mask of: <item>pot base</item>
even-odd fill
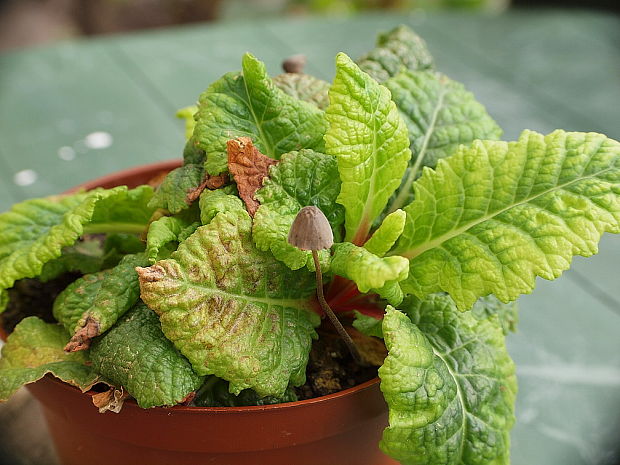
[[[382,431],[387,424],[387,412],[377,379],[340,393],[307,401],[261,407],[221,408],[184,407],[141,409],[132,401],[126,402],[120,414],[109,413],[99,414],[90,396],[49,376],[28,387],[41,404],[62,465],[139,465],[195,465],[202,464],[225,465],[397,465],[397,462],[384,455],[377,447]]]

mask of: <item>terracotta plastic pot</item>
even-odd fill
[[[394,465],[398,464],[380,452],[378,442],[388,419],[386,405],[379,388],[379,380],[375,379],[345,391],[315,399],[278,405],[232,408],[208,408],[184,407],[140,409],[134,401],[126,402],[120,414],[109,413],[99,414],[88,395],[49,376],[29,386],[30,391],[40,401],[61,462],[65,465],[178,465]],[[72,189],[126,185],[134,187],[178,166],[180,161],[170,161],[127,170],[89,182]]]
[[[51,378],[45,378],[29,387],[34,396],[40,401],[61,462],[65,465],[178,465],[214,464],[219,465],[391,465],[396,463],[381,453],[377,445],[387,421],[386,406],[379,389],[378,380],[373,380],[353,388],[332,395],[305,401],[261,407],[219,408],[178,407],[168,408],[140,409],[135,402],[126,402],[120,414],[108,413],[100,414],[92,403],[89,395]]]

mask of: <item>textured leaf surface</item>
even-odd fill
[[[82,274],[89,274],[117,265],[124,255],[143,252],[145,248],[144,243],[134,234],[117,233],[104,236],[97,234],[84,236],[72,246],[66,247],[62,250],[61,256],[46,263],[37,279],[43,282],[48,281],[68,272],[78,272]]]
[[[355,328],[363,334],[374,337],[383,338],[383,332],[382,327],[383,319],[378,319],[372,316],[367,315],[363,314],[358,311],[354,311],[355,319],[352,324]]]
[[[37,277],[41,272],[45,264],[60,257],[64,248],[73,245],[82,234],[87,232],[130,231],[139,232],[145,228],[152,211],[146,205],[152,194],[152,188],[145,186],[128,191],[126,187],[123,186],[108,190],[98,189],[88,192],[67,196],[30,200],[17,204],[8,212],[0,214],[0,289],[10,288],[16,280],[29,277]]]
[[[67,354],[63,349],[69,339],[69,335],[60,325],[48,324],[36,317],[27,317],[19,323],[2,348],[0,360],[0,401],[5,401],[23,385],[39,380],[49,372],[58,378],[85,391],[91,387],[99,381],[99,375],[91,368],[84,364],[88,361],[84,352]]]
[[[244,210],[244,204],[238,196],[228,194],[222,190],[216,190],[214,191],[205,191],[201,194],[199,202],[201,222],[204,226],[212,221],[212,220],[218,213],[239,210]]]
[[[312,273],[292,272],[269,254],[256,250],[251,239],[251,220],[245,210],[218,214],[208,225],[201,227],[179,247],[169,260],[161,261],[148,268],[139,269],[142,299],[159,314],[164,333],[190,361],[197,374],[213,374],[231,382],[231,392],[236,393],[251,387],[261,396],[282,396],[289,383],[300,386],[305,380],[305,371],[312,338],[315,334],[313,327],[319,323],[318,315],[312,311],[310,298],[314,292],[314,277]]]
[[[104,246],[105,262],[103,267],[106,267],[117,264],[124,255],[129,254],[134,254],[144,252],[145,248],[144,242],[136,235],[120,233],[115,234],[108,234],[105,239]]]
[[[198,187],[201,183],[204,173],[203,165],[197,164],[187,164],[183,166],[175,169],[168,174],[156,191],[149,205],[152,208],[163,208],[175,214],[189,208],[191,202],[188,201],[188,194]]]
[[[425,70],[433,67],[433,59],[424,41],[407,26],[401,25],[388,32],[378,36],[376,48],[361,58],[357,62],[360,68],[379,82],[383,82],[396,75],[404,69],[413,70]]]
[[[410,300],[403,305],[408,315],[389,307],[383,322],[384,339],[389,352],[384,364],[379,370],[382,391],[388,404],[390,426],[385,430],[380,445],[383,451],[405,465],[466,465],[509,464],[509,431],[514,421],[514,403],[517,389],[514,366],[505,348],[504,336],[496,318],[478,320],[470,312],[460,313],[447,295],[433,295],[423,302],[416,299]]]
[[[118,387],[123,386],[136,400],[140,407],[145,408],[177,405],[202,384],[204,378],[194,373],[189,362],[162,333],[157,315],[141,303],[124,315],[109,332],[94,342],[90,353],[94,368]]]
[[[43,267],[39,279],[44,282],[55,278],[66,272],[79,272],[83,274],[96,272],[102,269],[107,258],[104,252],[102,241],[95,239],[96,240],[78,241],[75,245],[63,248],[61,256],[48,262]]]
[[[146,251],[147,257],[152,264],[157,260],[161,249],[168,244],[182,241],[182,239],[190,236],[200,224],[179,216],[172,217],[164,216],[150,224],[147,237],[147,242]]]
[[[569,133],[558,130],[546,136],[526,130],[516,142],[477,141],[469,148],[463,147],[454,155],[439,162],[435,171],[426,170],[414,186],[416,200],[405,208],[407,219],[405,230],[393,252],[411,258],[409,278],[403,282],[403,289],[422,298],[431,293],[443,291],[450,293],[461,310],[468,308],[480,297],[491,294],[506,302],[532,290],[537,276],[550,280],[557,278],[568,268],[573,255],[589,256],[596,253],[599,239],[604,232],[620,233],[620,143],[596,133]]]
[[[406,122],[413,155],[409,167],[395,198],[390,205],[390,211],[410,203],[413,197],[412,183],[419,175],[423,166],[435,167],[438,160],[452,154],[460,144],[468,145],[475,139],[497,140],[503,131],[488,114],[485,109],[464,86],[439,73],[431,71],[419,72],[406,71],[386,81],[385,85],[391,92],[392,98]]]
[[[312,104],[298,100],[279,89],[273,82],[266,71],[265,65],[250,54],[246,54],[242,59],[243,74],[229,73],[211,85],[200,97],[199,108],[194,136],[197,140],[198,146],[206,152],[207,157],[206,168],[208,173],[215,175],[227,170],[226,141],[242,136],[250,137],[261,152],[273,159],[279,159],[282,154],[295,150],[306,148],[322,151],[324,146],[323,139],[325,124],[322,111]]]
[[[310,251],[303,251],[289,244],[287,239],[292,224],[298,212],[305,206],[316,206],[325,214],[338,241],[344,219],[344,209],[335,202],[340,191],[340,182],[336,161],[333,157],[309,150],[303,150],[284,155],[279,164],[270,170],[269,177],[264,182],[264,187],[257,192],[256,197],[261,204],[255,216],[253,226],[253,238],[257,247],[264,251],[271,251],[275,257],[292,269],[298,269],[307,265],[314,270],[313,258]],[[329,250],[319,252],[321,264],[327,270],[329,258]]]
[[[206,157],[205,152],[198,146],[198,142],[196,138],[192,136],[186,143],[184,147],[183,154],[183,164],[187,165],[191,164],[204,165]]]
[[[411,155],[406,126],[390,97],[389,91],[360,70],[347,56],[341,53],[337,58],[337,70],[335,79],[330,91],[330,105],[326,111],[329,128],[325,136],[327,154],[336,156],[342,185],[338,201],[345,209],[346,240],[362,246],[374,219],[382,212],[391,195],[399,186]]]
[[[393,288],[401,281],[407,277],[409,264],[405,258],[397,256],[382,258],[378,257],[362,247],[358,247],[351,243],[338,243],[333,246],[334,253],[331,262],[330,272],[354,281],[361,293],[372,291],[391,302],[401,303],[403,293],[399,293]]]
[[[274,84],[288,95],[299,100],[311,103],[320,109],[325,110],[329,104],[328,92],[330,84],[327,82],[310,75],[301,73],[283,73],[273,78]]]
[[[377,230],[373,234],[368,241],[364,244],[364,248],[370,252],[380,257],[384,256],[394,245],[404,229],[406,218],[406,213],[402,210],[397,210],[385,217],[385,218]]]
[[[479,319],[485,319],[496,315],[499,322],[505,335],[516,331],[519,318],[519,308],[517,302],[515,301],[507,303],[503,303],[494,296],[488,296],[480,299],[475,303],[471,310],[472,314]]]
[[[53,310],[54,317],[73,335],[72,342],[81,346],[77,350],[88,347],[92,338],[107,331],[124,313],[134,306],[139,298],[139,283],[135,267],[148,265],[148,261],[144,254],[125,256],[116,267],[94,274],[86,275],[70,284],[55,300]],[[89,334],[84,336],[82,329],[88,325]]]

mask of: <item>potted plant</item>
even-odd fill
[[[516,322],[515,298],[533,290],[535,277],[554,279],[569,267],[573,255],[593,255],[603,232],[620,233],[620,144],[600,134],[555,131],[547,136],[525,130],[516,142],[500,142],[501,130],[469,91],[433,69],[432,59],[421,39],[403,26],[379,37],[377,48],[355,63],[343,53],[336,57],[336,77],[331,85],[300,72],[300,56],[285,62],[286,73],[271,79],[260,61],[246,53],[241,72],[225,74],[201,95],[197,108],[188,110],[188,139],[181,165],[156,181],[156,190],[144,183],[164,167],[153,167],[94,183],[105,187],[21,203],[0,216],[0,307],[14,311],[31,284],[51,283],[53,323],[33,316],[22,320],[9,337],[0,358],[0,399],[49,373],[84,392],[48,378],[30,386],[42,402],[63,462],[106,463],[223,463],[402,464],[509,463],[509,432],[513,422],[517,378],[503,341]],[[120,414],[98,414],[91,404]]]

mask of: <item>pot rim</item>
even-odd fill
[[[151,171],[170,171],[181,166],[182,166],[182,159],[171,159],[162,161],[139,165],[122,170],[117,171],[109,174],[86,181],[64,191],[63,194],[69,194],[74,193],[80,190],[89,190],[104,186],[121,185],[123,184],[118,184],[118,179],[130,177]]]
[[[205,414],[209,413],[230,414],[237,414],[250,412],[273,411],[280,411],[308,407],[314,405],[332,401],[340,398],[349,396],[373,388],[380,383],[380,378],[377,377],[358,385],[335,393],[327,395],[305,400],[268,405],[258,406],[224,407],[205,407],[176,405],[171,407],[163,407],[143,408],[139,407],[134,398],[128,399],[124,402],[123,409],[127,408],[136,409],[143,412],[154,411],[172,411],[176,413],[193,414]],[[60,386],[64,389],[73,391],[76,394],[86,395],[92,397],[97,393],[91,390],[83,392],[78,388],[67,383],[61,380],[50,373],[45,376],[48,381],[53,382]]]
[[[170,407],[156,407],[149,409],[140,408],[134,399],[126,400],[123,408],[139,409],[144,412],[148,411],[165,409],[169,411],[182,412],[188,414],[200,414],[211,413],[230,414],[250,412],[286,410],[306,407],[311,405],[324,403],[370,389],[380,383],[380,378],[376,377],[370,380],[355,386],[327,395],[299,401],[260,406],[224,407],[202,407],[177,405]],[[111,173],[82,183],[63,192],[63,194],[68,194],[83,190],[88,190],[103,186],[123,185],[118,183],[118,178],[126,178],[142,174],[151,171],[170,171],[182,165],[182,159],[172,159],[163,161],[140,165]],[[63,381],[48,372],[43,378],[60,386],[65,389],[84,395],[92,396],[97,394],[91,390],[83,392],[78,388]],[[0,339],[6,341],[8,335],[0,325]]]

